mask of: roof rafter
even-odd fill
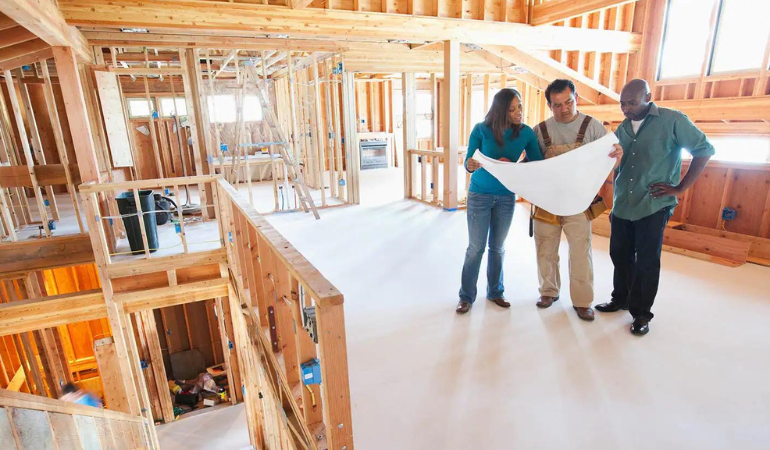
[[[320,9],[292,9],[284,7],[239,3],[159,0],[141,3],[129,0],[61,0],[59,4],[68,24],[80,26],[109,28],[128,27],[146,28],[154,32],[183,29],[188,33],[235,35],[263,37],[276,35],[292,37],[309,36],[351,41],[370,39],[388,41],[398,36],[399,40],[418,43],[434,40],[455,40],[466,43],[505,45],[511,42],[528,49],[557,49],[625,53],[638,51],[641,44],[641,34],[628,32],[558,27],[537,27],[516,23],[458,20],[445,18]]]
[[[551,0],[547,2],[534,5],[532,9],[532,25],[548,25],[582,15],[588,14],[608,8],[615,7],[628,3],[635,2],[639,0]]]
[[[87,42],[85,38],[80,31],[66,23],[55,2],[48,0],[3,0],[0,4],[0,11],[4,14],[51,46],[62,47],[72,47],[78,58],[84,61],[92,61],[93,57]]]
[[[489,45],[483,46],[483,48],[511,63],[524,68],[535,75],[550,82],[559,78],[568,78],[573,80],[581,97],[591,103],[599,105],[602,95],[618,103],[620,96],[616,92],[558,62],[547,56],[528,53],[517,48]]]

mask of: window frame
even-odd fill
[[[719,36],[719,31],[725,8],[725,0],[715,0],[715,6],[717,9],[717,14],[713,23],[710,23],[709,36],[706,42],[707,48],[702,65],[706,70],[701,69],[701,73],[693,76],[682,76],[661,78],[662,68],[662,61],[669,25],[669,14],[671,6],[671,1],[667,0],[665,13],[663,21],[663,28],[657,60],[657,65],[655,75],[655,80],[670,83],[679,80],[690,80],[701,77],[708,78],[713,77],[715,78],[740,74],[751,74],[760,73],[764,69],[761,62],[758,68],[716,72],[714,70],[714,63]]]
[[[155,97],[150,97],[150,109],[148,115],[133,115],[131,109],[131,105],[132,101],[138,101],[142,102],[146,104],[148,100],[144,97],[130,97],[125,97],[126,107],[129,119],[148,119],[152,116],[152,112],[157,110],[157,105]]]

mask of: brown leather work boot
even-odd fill
[[[542,308],[547,308],[551,306],[554,302],[559,300],[559,296],[554,297],[546,296],[541,296],[539,301],[536,303],[537,307]]]
[[[507,308],[511,306],[511,304],[504,299],[506,298],[500,297],[502,298],[492,299],[487,299],[493,302],[497,305],[503,308]]]
[[[461,300],[458,303],[456,310],[457,313],[462,314],[467,313],[471,308],[472,304],[466,301]]]
[[[586,321],[593,321],[595,317],[593,309],[590,307],[573,307],[576,311],[579,318]]]

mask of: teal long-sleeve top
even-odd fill
[[[504,143],[502,147],[498,145],[490,128],[482,122],[477,124],[472,131],[469,140],[468,149],[465,161],[466,171],[468,161],[477,150],[489,158],[498,159],[505,157],[514,162],[518,161],[523,151],[529,160],[534,161],[543,159],[536,135],[531,127],[522,124],[518,135],[515,139],[511,139],[513,131],[509,128],[504,135]],[[509,195],[514,194],[507,189],[492,175],[483,168],[479,169],[472,173],[469,191],[482,194],[503,195]]]

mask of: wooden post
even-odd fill
[[[95,260],[107,309],[107,314],[114,339],[117,363],[116,367],[121,375],[119,380],[123,385],[130,414],[151,417],[151,407],[144,383],[139,383],[139,387],[132,381],[141,376],[141,368],[138,360],[136,343],[132,332],[127,332],[126,320],[128,319],[121,304],[115,301],[112,283],[106,273],[107,265],[111,263],[107,245],[108,239],[100,222],[98,197],[96,193],[84,194],[86,213]],[[155,448],[159,448],[157,434],[154,426],[149,426],[147,430],[148,438],[153,444]]]
[[[471,112],[472,110],[471,106],[472,100],[473,78],[472,74],[466,74],[466,88],[465,95],[466,93],[465,102],[464,125],[463,142],[467,143],[471,132],[472,126]]]
[[[99,339],[94,342],[94,353],[102,382],[106,402],[109,409],[126,413],[131,413],[126,394],[125,387],[122,379],[126,376],[120,372],[120,366],[117,360],[118,357],[115,348],[115,344],[112,336],[107,338]]]
[[[99,181],[99,169],[94,142],[80,78],[75,57],[71,48],[67,47],[52,47],[58,77],[61,85],[64,102],[80,174],[82,182]]]
[[[343,83],[342,96],[342,100],[345,118],[345,140],[346,158],[348,202],[352,204],[360,204],[360,188],[359,184],[360,164],[360,155],[359,144],[357,135],[355,105],[355,89],[354,74],[343,70],[342,79]]]
[[[161,407],[163,419],[165,423],[171,423],[174,419],[173,405],[169,393],[168,379],[166,373],[155,320],[152,310],[145,310],[140,313],[146,334],[147,339],[147,343],[150,359]]]
[[[161,159],[160,151],[158,147],[159,142],[157,132],[155,120],[156,120],[153,114],[154,110],[152,101],[149,94],[148,79],[146,73],[143,77],[144,93],[145,98],[149,112],[148,121],[149,119],[150,138],[157,169],[157,178],[165,178],[168,175],[164,169]],[[145,65],[149,68],[147,51],[146,47],[144,51],[145,59]]]
[[[321,191],[321,200],[322,206],[326,206],[325,158],[324,149],[325,148],[323,136],[322,119],[320,85],[320,79],[318,67],[318,52],[314,52],[312,61],[314,82],[313,88],[314,94],[314,109],[315,131],[316,138],[315,140],[317,152],[317,162],[319,182],[319,188]]]
[[[273,187],[274,205],[274,211],[279,211],[278,190],[278,186],[276,164],[274,156],[274,145],[269,145],[268,150],[271,155],[271,175]],[[263,95],[266,100],[269,99],[269,94],[267,72],[267,62],[266,53],[263,49],[261,52],[261,64]],[[254,206],[252,190],[250,184],[251,176],[250,170],[248,167],[248,152],[247,154],[247,169],[248,173],[247,178],[249,185],[249,195],[250,203]],[[267,141],[274,142],[277,137],[273,135],[273,133],[268,125]],[[271,103],[269,103],[271,109],[275,106]],[[277,88],[276,91],[275,89],[277,99]]]
[[[343,304],[327,300],[329,303],[316,304],[318,325],[319,343],[319,353],[323,362],[321,368],[323,382],[321,386],[325,403],[324,412],[324,421],[327,427],[326,432],[327,441],[330,450],[353,449],[353,435],[347,358],[346,351],[346,338],[344,332],[344,313]]]
[[[22,104],[26,113],[27,124],[32,138],[33,147],[32,150],[36,158],[39,165],[46,165],[46,160],[35,115],[29,93],[28,86],[23,82],[24,76],[23,72],[20,68],[13,70],[16,74],[19,85],[19,93],[21,94]],[[60,221],[58,207],[52,186],[49,185],[44,188],[53,220]]]
[[[404,172],[404,198],[413,198],[413,172],[412,155],[408,152],[417,148],[416,127],[416,98],[415,73],[402,73],[403,122],[403,136],[404,148],[403,152]]]
[[[39,213],[42,221],[46,236],[51,237],[51,232],[48,225],[48,217],[34,169],[34,163],[19,104],[18,99],[12,77],[11,72],[7,70],[4,73],[13,112],[16,121],[17,129],[26,161],[26,165],[33,186],[32,188],[36,200]]]
[[[442,140],[444,144],[444,176],[443,209],[454,212],[458,206],[457,181],[458,174],[459,128],[459,100],[460,62],[459,41],[444,41],[444,80],[442,94],[442,114],[443,118],[442,135]]]
[[[329,171],[329,177],[330,197],[338,197],[338,186],[336,173],[335,156],[335,134],[333,130],[333,116],[331,102],[331,93],[332,75],[329,61],[324,63],[324,93],[326,117],[325,123],[326,125],[327,144]]]
[[[188,120],[190,127],[190,138],[192,141],[194,162],[196,170],[196,175],[204,175],[209,172],[204,170],[204,166],[201,157],[201,147],[200,147],[202,132],[198,127],[199,117],[201,113],[201,105],[199,101],[198,88],[197,83],[193,83],[194,66],[199,63],[194,49],[188,48],[179,50],[180,63],[184,70],[182,77],[184,88],[186,105],[188,113]],[[213,213],[214,209],[208,203],[208,187],[204,184],[199,184],[199,194],[203,220],[208,220]],[[208,161],[205,166],[208,167]]]
[[[61,386],[69,380],[67,373],[68,369],[59,352],[55,337],[56,330],[52,328],[48,328],[36,332],[36,340],[39,353],[46,369],[46,373],[49,383],[49,389],[52,396],[59,398],[62,394]],[[27,292],[29,298],[41,298],[44,296],[42,291],[39,277],[37,272],[31,272],[25,277],[24,282]]]
[[[335,76],[332,88],[332,96],[334,123],[336,167],[336,172],[337,176],[333,181],[338,187],[338,198],[343,201],[346,201],[345,190],[339,182],[347,177],[344,173],[342,139],[342,132],[340,116],[342,112],[340,102],[341,76]]]
[[[70,194],[78,224],[81,233],[85,232],[82,218],[71,171],[67,150],[65,145],[64,136],[55,100],[55,97],[48,67],[44,60],[40,65],[45,84],[43,90],[56,145],[60,160],[64,167],[65,176],[67,181],[67,188]]]

